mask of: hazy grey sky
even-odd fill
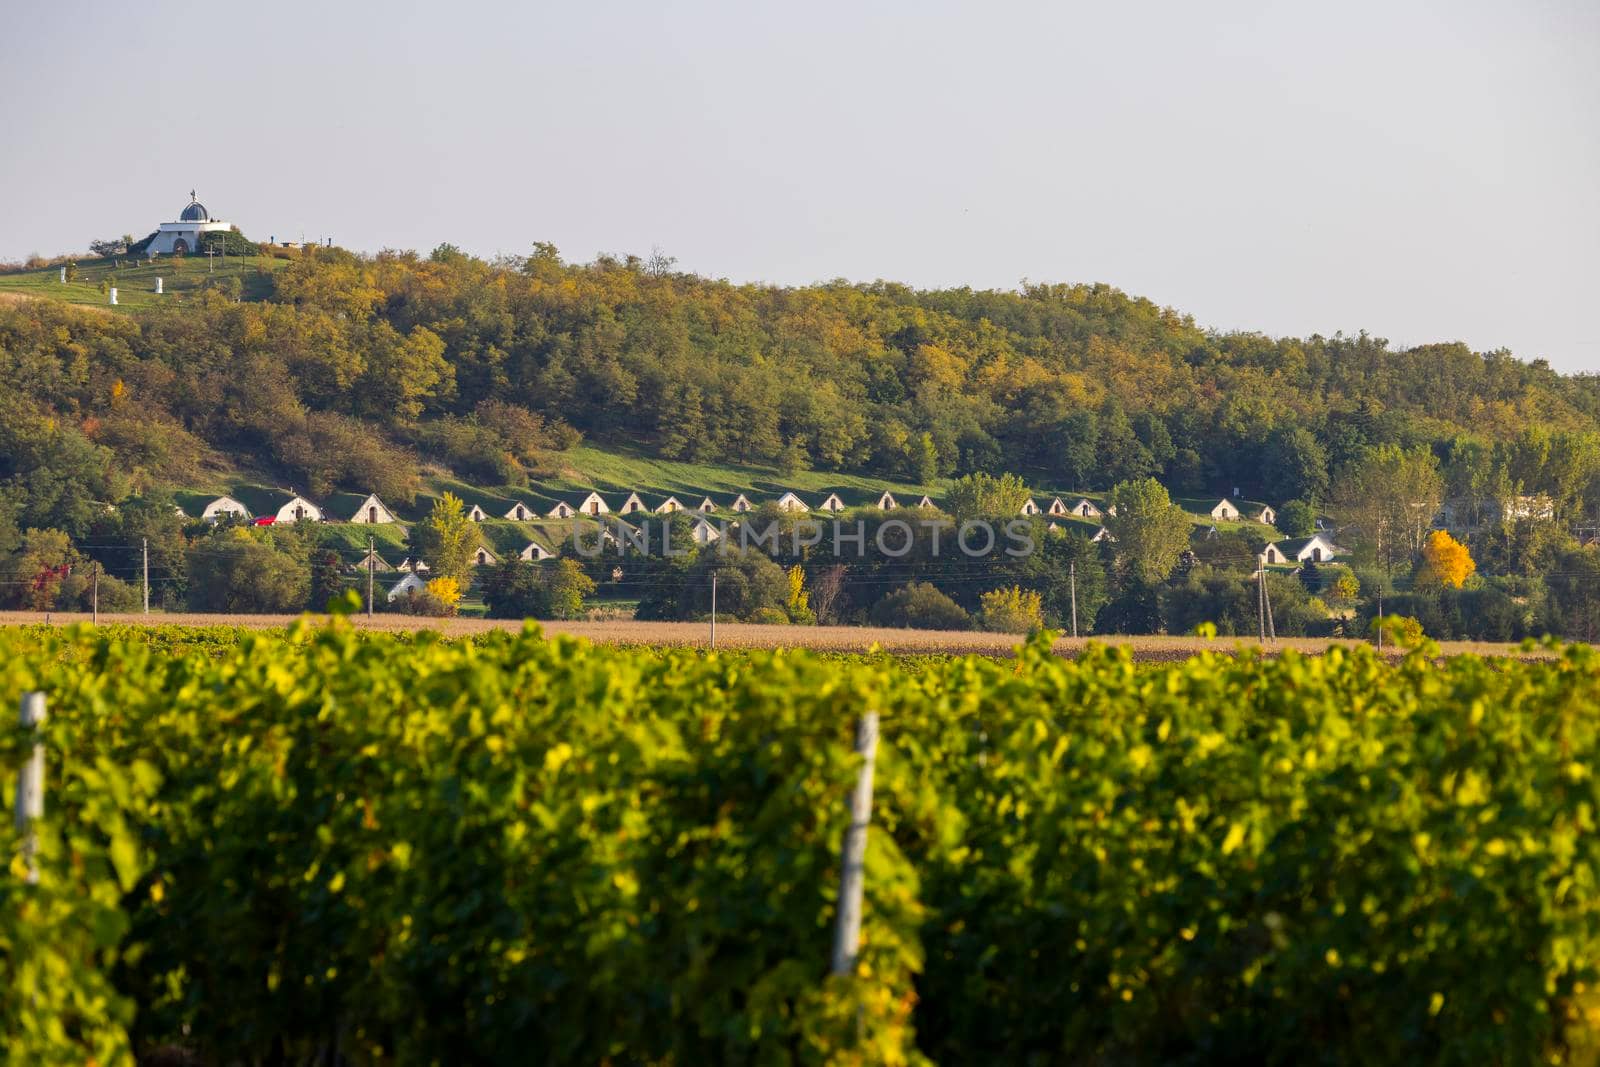
[[[483,255],[552,240],[569,260],[662,248],[694,272],[740,280],[896,279],[918,286],[1014,287],[1021,281],[1104,281],[1192,314],[1202,325],[1300,335],[1365,329],[1403,344],[1455,339],[1576,370],[1600,367],[1600,2],[1531,0],[1503,3],[639,3],[145,3],[31,4],[6,11],[0,51],[0,258],[82,249],[92,237],[148,232],[182,208],[188,190],[254,238],[329,235],[352,249],[429,248],[446,240]]]

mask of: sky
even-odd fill
[[[6,14],[0,59],[0,261],[84,249],[92,238],[145,233],[176,217],[194,187],[209,209],[256,239],[319,239],[364,251],[454,244],[474,254],[519,253],[548,240],[570,261],[659,249],[696,274],[779,284],[888,278],[922,288],[1101,281],[1191,315],[1203,327],[1301,336],[1365,330],[1399,345],[1455,340],[1580,372],[1600,368],[1600,4],[1592,0],[1298,3],[757,2],[588,3],[144,2],[137,4],[31,4]]]

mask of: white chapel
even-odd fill
[[[204,234],[229,231],[233,227],[230,223],[211,217],[204,205],[198,202],[192,189],[190,203],[182,210],[177,221],[161,223],[147,248],[148,254],[174,254],[181,255],[205,250],[200,237]]]

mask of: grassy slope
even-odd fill
[[[743,492],[758,505],[792,490],[814,505],[830,491],[890,491],[907,504],[926,494],[939,501],[946,486],[823,471],[802,471],[784,475],[771,468],[734,464],[707,464],[657,458],[635,451],[585,445],[557,456],[555,473],[527,487],[470,486],[447,476],[426,477],[422,496],[413,504],[388,501],[404,521],[415,521],[425,515],[434,495],[449,490],[481,502],[488,511],[495,502],[504,502],[499,514],[519,499],[543,513],[561,498],[574,505],[591,489],[598,490],[615,509],[631,490],[640,492],[648,501],[673,494],[691,508],[707,493],[723,497]],[[174,309],[209,281],[241,278],[244,299],[260,299],[270,293],[270,273],[286,267],[288,260],[262,256],[229,259],[211,271],[204,256],[190,256],[175,274],[171,257],[159,258],[155,264],[117,267],[112,259],[79,259],[77,280],[62,285],[57,268],[0,274],[0,291],[105,308],[107,297],[98,291],[98,283],[115,273],[119,290],[119,310]],[[1031,486],[1036,502],[1044,509],[1058,495],[1069,506],[1082,495],[1105,507],[1106,493]],[[241,473],[186,488],[211,496],[236,486],[264,484],[259,472]],[[1176,500],[1189,512],[1197,528],[1214,525],[1207,512],[1215,499]],[[1220,531],[1252,530],[1274,541],[1279,535],[1273,528],[1247,522],[1215,522]],[[525,538],[537,528],[524,526],[520,531],[492,532],[488,538],[498,551],[517,537]],[[158,297],[153,291],[156,276],[164,277],[166,293]],[[1098,522],[1071,523],[1092,533]],[[553,536],[540,530],[548,544]]]
[[[140,310],[177,307],[207,283],[240,278],[244,300],[261,299],[271,292],[270,274],[288,265],[287,260],[261,256],[219,260],[211,270],[204,255],[187,257],[180,265],[170,257],[158,257],[154,263],[118,267],[113,259],[80,258],[76,280],[66,283],[59,282],[59,267],[0,274],[0,292],[60,300],[78,305],[107,306],[108,296],[99,291],[99,283],[114,275],[119,293],[118,310]],[[164,279],[164,293],[158,296],[154,291],[156,277]],[[124,265],[133,262],[125,256]]]

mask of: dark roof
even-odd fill
[[[296,495],[282,490],[255,486],[238,487],[226,494],[241,502],[256,516],[269,515],[274,514],[289,502]]]
[[[196,221],[201,222],[205,221],[210,217],[205,207],[197,201],[192,201],[183,210],[179,217],[179,221]]]
[[[1308,537],[1294,538],[1272,542],[1271,547],[1275,547],[1278,551],[1286,557],[1292,558],[1307,547],[1313,540],[1319,540],[1325,544],[1331,544],[1326,537],[1318,535]]]

